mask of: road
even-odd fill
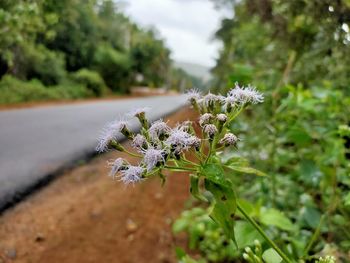
[[[110,122],[134,108],[150,106],[152,110],[147,114],[151,120],[155,120],[171,113],[185,105],[185,96],[162,96],[160,97],[151,97],[109,101],[92,102],[55,106],[50,106],[16,110],[0,111],[0,211],[9,204],[13,202],[47,176],[51,175],[69,163],[83,158],[93,153],[101,130],[107,122]],[[138,129],[138,124],[136,120],[129,122],[133,129]]]

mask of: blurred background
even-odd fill
[[[333,255],[342,262],[349,262],[350,240],[350,54],[350,0],[89,0],[0,0],[0,105],[4,108],[28,102],[49,101],[69,101],[78,99],[130,97],[148,94],[177,94],[195,86],[204,92],[208,90],[224,94],[237,83],[241,85],[255,85],[265,96],[265,102],[257,108],[249,108],[230,129],[242,140],[230,156],[250,159],[252,166],[269,174],[269,180],[248,177],[236,178],[236,186],[250,212],[276,242],[287,246],[290,253],[296,258],[308,255]],[[192,210],[183,216],[182,226],[174,230],[187,231],[191,244],[206,262],[240,262],[241,251],[229,249],[219,229],[208,222],[205,211]],[[241,220],[237,225],[237,231],[246,237],[240,245],[240,249],[253,244],[256,235],[252,235],[246,224]],[[199,223],[206,225],[209,232],[193,230]],[[0,145],[0,156],[6,152],[4,146]]]

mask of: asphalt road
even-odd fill
[[[54,173],[72,161],[80,159],[91,154],[94,150],[101,130],[107,122],[110,122],[134,108],[139,107],[150,106],[151,110],[148,115],[151,120],[155,120],[171,113],[184,106],[185,102],[184,96],[162,96],[160,97],[152,97],[110,101],[53,106],[14,110],[0,111],[0,209],[17,199],[32,187],[49,175]],[[138,124],[136,120],[130,123],[133,129],[138,129]]]

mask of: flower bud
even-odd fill
[[[227,147],[232,145],[236,145],[237,141],[239,140],[236,135],[235,135],[231,133],[226,133],[228,134],[225,134],[223,138],[219,141],[220,144],[225,146]]]
[[[111,142],[110,140],[109,147],[121,152],[124,152],[125,150],[125,148],[117,141],[116,140],[112,140]]]
[[[207,133],[207,134],[211,140],[213,139],[215,135],[218,131],[217,127],[215,125],[211,124],[208,124],[204,126],[204,132]]]

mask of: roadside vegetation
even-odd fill
[[[3,0],[0,6],[0,104],[4,104],[43,100],[56,100],[92,97],[99,97],[107,95],[128,93],[133,85],[156,88],[165,86],[169,89],[175,89],[180,86],[184,89],[192,86],[197,79],[174,67],[170,58],[170,51],[154,29],[145,29],[132,22],[122,11],[122,7],[110,0],[64,0],[60,1],[46,0],[31,1],[17,0]]]
[[[246,159],[256,168],[269,175],[258,179],[244,171],[227,173],[239,198],[237,201],[286,254],[292,262],[350,262],[350,106],[350,69],[349,65],[350,53],[350,5],[348,1],[302,1],[248,0],[238,1],[225,0],[216,2],[219,8],[233,9],[235,16],[230,19],[224,19],[215,37],[224,45],[213,71],[215,78],[215,89],[225,95],[237,82],[244,85],[252,84],[264,92],[265,102],[257,107],[249,107],[229,128],[240,140],[237,145],[237,150],[229,151],[227,161],[241,164]],[[264,250],[271,247],[256,230],[252,228],[241,213],[237,214],[234,230],[239,249],[229,240],[222,229],[208,217],[212,207],[200,206],[184,212],[174,226],[175,233],[185,231],[188,235],[190,249],[201,253],[201,258],[192,259],[178,250],[183,262],[236,262],[281,262],[282,258],[264,254]]]

